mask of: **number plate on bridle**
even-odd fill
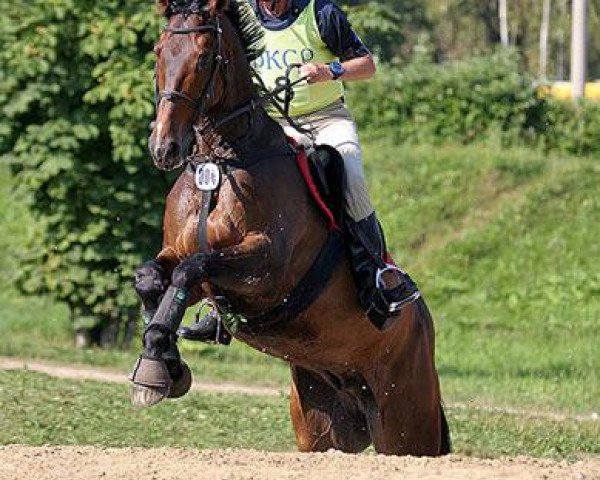
[[[217,165],[213,163],[204,163],[198,165],[196,170],[195,177],[195,181],[197,188],[203,191],[214,191],[219,187],[221,174]]]

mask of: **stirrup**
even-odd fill
[[[420,291],[416,291],[404,300],[390,303],[389,308],[389,312],[392,314],[396,314],[400,312],[404,306],[408,305],[419,299],[421,295]]]
[[[390,272],[397,272],[402,278],[407,273],[396,266],[388,264],[383,268],[378,268],[376,274],[376,279],[375,284],[377,289],[385,290],[388,288],[383,281],[383,274]]]
[[[386,264],[385,268],[379,268],[376,273],[376,288],[384,293],[387,290],[394,290],[392,289],[388,289],[383,280],[383,275],[388,272],[395,272],[401,277],[401,282],[408,283],[407,277],[410,279],[406,272],[394,265]],[[412,303],[421,297],[421,293],[415,285],[416,290],[408,296],[398,301],[388,303],[388,312],[393,315],[399,313],[403,307]],[[397,288],[402,286],[402,283],[400,283]],[[412,280],[409,281],[412,283]]]
[[[199,304],[194,321],[190,326],[186,327],[184,326],[180,327],[177,333],[180,338],[192,341],[198,341],[210,344],[223,345],[229,345],[232,338],[231,334],[224,328],[222,318],[216,305],[211,299],[205,299]],[[194,330],[194,325],[198,325],[205,317],[211,317],[215,320],[216,326],[215,330],[211,332],[207,332],[209,335],[205,337],[190,335]],[[201,316],[203,308],[209,306],[211,310],[203,316]]]

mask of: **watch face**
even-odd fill
[[[341,76],[344,72],[345,71],[341,63],[337,62],[331,62],[329,66],[331,72],[336,79]]]

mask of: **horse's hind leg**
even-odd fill
[[[448,430],[442,410],[438,379],[433,358],[433,326],[427,314],[425,305],[422,301],[409,308],[402,320],[400,336],[390,335],[391,343],[385,348],[391,352],[392,358],[382,363],[368,380],[376,400],[376,406],[368,413],[369,424],[374,446],[378,453],[399,455],[436,456],[449,452],[450,444]]]
[[[365,418],[358,408],[356,401],[348,394],[336,389],[330,385],[318,374],[297,366],[292,366],[292,383],[290,399],[290,411],[299,450],[305,452],[320,452],[332,449],[340,450],[347,453],[358,453],[365,449],[371,442]]]

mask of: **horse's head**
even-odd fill
[[[181,166],[190,153],[194,140],[193,125],[198,116],[209,111],[222,101],[225,80],[223,42],[223,32],[220,18],[221,14],[228,6],[228,0],[158,0],[159,10],[168,18],[168,23],[155,47],[156,57],[156,88],[157,108],[156,119],[149,141],[149,148],[156,167],[165,170],[170,170]]]

